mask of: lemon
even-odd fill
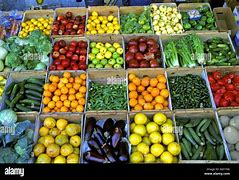
[[[67,125],[65,131],[66,129],[66,133],[70,136],[73,136],[79,134],[81,129],[80,130],[80,126],[81,125],[72,123]]]
[[[101,20],[101,23],[104,19],[103,16],[99,16],[98,18],[100,22]]]
[[[144,158],[142,153],[139,152],[135,152],[131,154],[130,157],[130,162],[135,163],[140,163],[144,161]]]
[[[162,139],[162,137],[160,133],[158,132],[152,132],[149,136],[149,138],[152,144],[153,143],[161,143]]]
[[[55,137],[60,134],[60,130],[57,128],[53,128],[49,131],[49,135],[53,136],[54,137]]]
[[[173,126],[174,125],[167,123],[163,123],[165,124],[161,125],[160,129],[162,133],[173,133],[173,129],[174,131]]]
[[[114,17],[113,21],[117,21],[118,23],[118,18],[116,17]]]
[[[150,149],[151,155],[152,153],[155,157],[159,157],[164,151],[164,147],[160,144],[153,144],[150,148]]]
[[[60,152],[60,146],[54,143],[52,144],[51,144],[47,147],[46,152],[48,156],[53,158],[58,156]]]
[[[113,15],[109,15],[107,19],[109,20],[107,21],[111,21],[115,18],[114,17]]]
[[[105,33],[104,29],[99,29],[98,32],[98,34],[104,34]]]
[[[146,144],[142,142],[143,143],[138,144],[137,147],[137,151],[141,152],[143,154],[148,154],[149,152],[149,146]]]
[[[74,149],[72,145],[70,144],[63,144],[65,145],[61,146],[61,150],[60,151],[61,155],[65,156],[65,157],[71,154],[72,152],[73,154]]]
[[[119,34],[119,32],[120,31],[116,30],[115,29],[114,34]]]
[[[54,138],[52,136],[48,135],[46,136],[44,136],[44,138],[43,143],[45,147],[48,147],[49,145],[54,143]]]
[[[50,130],[46,127],[44,126],[39,129],[39,134],[40,136],[44,136],[48,135],[49,131]]]
[[[142,140],[141,136],[138,134],[133,133],[133,134],[130,135],[129,140],[132,146],[133,145],[138,145]]]
[[[70,144],[74,147],[79,147],[81,143],[81,138],[77,135],[73,136],[70,138]]]
[[[115,42],[114,44],[113,42],[113,45],[116,49],[121,47],[119,43]],[[147,120],[147,116],[143,114],[146,118],[146,122]],[[143,113],[139,113],[137,114],[141,114]],[[136,114],[136,116],[137,116],[137,115]],[[136,124],[137,124],[137,123],[136,122]]]
[[[113,32],[113,30],[109,29],[105,32],[108,34],[112,34]]]
[[[175,137],[174,134],[170,133],[164,133],[162,136],[162,141],[164,145],[166,145],[170,144],[170,143],[175,141]]]
[[[51,158],[46,154],[42,153],[44,154],[40,154],[37,159],[36,162],[37,163],[50,163],[51,162]]]
[[[170,119],[166,119],[168,120],[164,123],[172,124],[173,126],[173,121]]]
[[[175,142],[171,142],[168,146],[167,150],[173,155],[176,156],[180,154],[181,150],[181,148],[179,144]]]
[[[92,12],[92,16],[98,16],[98,12],[94,11]]]
[[[105,24],[105,26],[108,22],[108,20],[104,20],[103,19],[102,24]]]
[[[37,142],[41,144],[44,144],[44,137],[40,137]]]
[[[159,125],[161,125],[166,122],[167,118],[163,113],[156,113],[153,117],[153,121]]]
[[[149,137],[144,136],[142,142],[143,142],[149,146],[151,145],[151,141],[150,141]]]
[[[61,146],[69,142],[69,141],[66,135],[61,134],[57,136],[56,135],[55,142],[55,143]]]
[[[154,122],[149,122],[146,126],[147,133],[153,133],[151,132],[159,131],[159,126]]]
[[[152,163],[156,161],[156,160],[155,156],[149,153],[145,155],[144,156],[144,162],[147,163]]]
[[[145,114],[141,113],[137,113],[134,118],[135,123],[138,124],[142,124],[142,125],[146,123],[147,121],[147,116]],[[117,47],[119,43],[117,44],[114,43],[113,45],[116,49],[119,47]]]
[[[133,132],[138,134],[142,136],[144,136],[146,133],[146,129],[144,125],[136,125],[133,130]]]
[[[58,119],[56,123],[56,127],[60,130],[62,130],[60,131],[64,130],[68,123],[69,122],[65,119]]]
[[[79,163],[79,156],[76,154],[70,154],[67,158],[67,164],[74,164]]]
[[[65,164],[66,162],[66,160],[64,156],[60,155],[56,157],[53,162],[55,164]]]
[[[45,152],[45,146],[42,144],[39,143],[35,145],[33,151],[35,156],[38,157],[41,153]]]
[[[118,25],[114,25],[114,29],[116,30],[120,30],[120,26]]]
[[[55,127],[56,123],[55,119],[51,117],[47,117],[49,118],[45,118],[44,122],[43,122],[45,127],[49,128],[50,129]]]
[[[170,152],[166,151],[162,153],[160,157],[161,162],[164,163],[173,163],[174,157],[173,156]]]

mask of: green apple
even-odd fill
[[[91,61],[95,58],[95,54],[91,53],[88,55],[89,60]]]
[[[112,54],[113,53],[117,50],[112,46],[108,48],[108,52],[109,50]]]
[[[112,65],[111,64],[107,64],[106,63],[105,68],[107,68],[111,69],[112,67]]]
[[[122,57],[118,57],[116,60],[117,64],[123,65],[122,64],[124,63],[124,59]]]
[[[108,64],[114,65],[116,62],[116,60],[114,59],[109,59]]]
[[[96,45],[96,48],[101,49],[99,48],[104,47],[104,44],[100,42],[99,41]]]
[[[116,48],[116,49],[122,46],[118,43],[116,42],[114,43],[113,44],[114,48]]]
[[[91,64],[88,65],[88,68],[94,68],[95,66],[95,65],[91,63]]]
[[[110,59],[112,57],[112,53],[109,51],[108,50],[105,54],[105,58]]]
[[[99,52],[96,56],[96,58],[100,60],[104,59],[104,54],[100,53]]]
[[[98,61],[95,57],[92,61],[93,64],[95,65],[99,63],[99,59]]]
[[[96,47],[96,42],[91,42],[90,44],[90,48],[92,48]]]
[[[92,48],[91,52],[96,55],[97,54],[101,51],[99,49],[94,47],[95,48]]]
[[[121,53],[122,55],[124,51],[123,48],[119,47],[121,48],[117,48],[116,52],[121,55]]]
[[[98,68],[96,69],[103,68],[103,65],[101,64],[96,64],[96,66],[94,67]]]
[[[116,59],[120,56],[117,52],[114,52],[113,54],[113,58]]]
[[[107,64],[108,63],[107,59],[102,59],[100,62],[103,66]]]
[[[100,50],[101,53],[104,54],[108,51],[107,50],[105,47],[101,47]]]
[[[106,44],[105,42],[105,46],[107,49],[112,46],[111,44],[107,42]]]
[[[120,64],[114,64],[114,66],[112,66],[116,69],[122,68]]]

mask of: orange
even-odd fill
[[[71,77],[68,79],[69,83],[74,83],[74,79],[75,78]]]
[[[62,90],[58,89],[54,92],[54,95],[60,96],[61,95],[61,91]]]
[[[51,110],[52,113],[57,112],[55,110]]]
[[[154,99],[151,103],[152,105],[156,105],[157,103]]]
[[[164,75],[158,75],[158,77],[157,78],[160,83],[166,83],[167,80],[166,79]]]
[[[64,94],[60,96],[60,100],[63,101],[67,100],[68,96],[67,98],[67,95],[64,95]]]
[[[61,77],[60,82],[64,82],[62,83],[67,84],[69,82],[67,78],[62,78]]]
[[[86,80],[86,74],[84,73],[79,76],[82,80]]]
[[[141,105],[137,104],[138,105],[135,105],[134,109],[135,111],[139,111],[143,110],[143,107]]]
[[[72,109],[72,112],[76,112],[76,109]]]
[[[54,85],[57,90],[58,87],[58,83],[53,82],[52,85]]]
[[[141,80],[137,77],[136,77],[131,81],[137,86],[139,86],[141,84]]]
[[[148,77],[144,77],[141,81],[141,85],[145,87],[149,86],[150,82],[150,78]]]
[[[70,88],[68,93],[71,95],[74,95],[76,92],[74,88]]]
[[[59,82],[58,85],[59,90],[60,89],[66,85],[62,82]]]
[[[148,102],[152,102],[153,98],[151,94],[148,94],[144,96],[145,101]]]
[[[48,106],[50,109],[54,109],[55,105],[55,102],[54,101],[50,101],[48,104]]]
[[[53,96],[52,99],[54,102],[58,102],[60,99],[60,97],[58,96]]]
[[[157,97],[156,95],[155,101],[160,104],[163,104],[164,102],[164,97],[159,95]]]
[[[43,104],[46,105],[52,100],[48,97],[44,97],[43,100]]]
[[[74,86],[70,83],[67,83],[66,86],[68,88],[72,88]]]
[[[86,87],[85,86],[81,86],[79,90],[80,93],[85,94],[86,92]]]
[[[57,103],[56,101],[56,107],[60,109],[63,105],[63,102],[62,101],[58,101]]]
[[[45,89],[43,90],[47,90],[45,91],[49,90],[49,84],[44,84],[43,88]]]
[[[71,103],[71,107],[75,109],[78,105],[78,101],[77,100],[73,100]]]
[[[139,95],[138,98],[139,99],[144,99],[144,96],[143,95]]]
[[[70,72],[64,72],[63,75],[63,77],[69,79],[71,76]]]
[[[84,111],[84,107],[82,105],[78,105],[76,108],[76,112],[83,112]]]
[[[160,95],[164,97],[165,98],[167,98],[169,95],[169,91],[167,89],[163,89],[162,91],[161,89]]]
[[[68,92],[68,88],[64,86],[64,87],[61,88],[61,93],[63,94],[67,94]]]
[[[158,96],[160,94],[160,90],[157,88],[153,88],[151,92],[151,95],[154,97]]]
[[[168,107],[164,107],[163,109],[170,109]]]
[[[56,106],[54,109],[57,113],[58,109]]]
[[[67,100],[64,101],[64,106],[69,108],[71,105],[71,101]]]
[[[132,98],[137,99],[138,95],[137,91],[131,91],[129,94],[129,98],[132,99]]]
[[[135,107],[135,105],[139,102],[137,100],[133,98],[134,99],[130,99],[129,103],[130,107]]]
[[[80,85],[86,86],[86,81],[82,81],[82,84]]]
[[[78,93],[75,95],[77,100],[79,100],[81,98],[85,97],[85,94],[79,93]]]
[[[151,78],[150,83],[151,88],[152,87],[156,87],[158,83],[158,82],[157,78]]]
[[[137,76],[135,74],[131,73],[130,73],[128,77],[129,81],[131,81]]]
[[[154,106],[150,103],[145,103],[143,107],[145,111],[146,110],[153,110],[154,108]]]
[[[53,94],[49,91],[44,91],[43,94],[44,97],[51,97],[52,95]]]
[[[56,89],[56,87],[52,84],[49,85],[49,90],[50,92],[54,92]]]
[[[85,97],[84,99],[83,97],[78,100],[79,105],[85,105],[85,100],[86,102]]]
[[[146,95],[150,93],[146,90],[142,92],[141,95],[145,96]]]
[[[159,90],[166,89],[166,84],[162,83],[158,83],[157,87]]]
[[[73,87],[77,92],[81,86],[79,83],[75,83],[74,82]]]
[[[52,78],[52,82],[57,83],[59,82],[59,77],[57,76],[53,76]]]
[[[78,76],[76,78],[75,76],[74,82],[77,83],[82,84],[83,80]]]
[[[156,110],[160,110],[164,108],[165,107],[161,104],[156,104],[154,108]]]
[[[165,100],[163,104],[164,107],[168,107],[169,104],[167,100]]]
[[[129,91],[135,91],[137,87],[136,86],[134,83],[129,83],[128,87]]]
[[[75,95],[69,95],[68,98],[68,100],[72,101],[76,99]]]
[[[149,86],[147,89],[148,92],[151,93],[153,89],[153,87]]]
[[[48,107],[44,107],[43,109],[43,113],[47,113],[51,112],[51,109]]]
[[[60,110],[62,112],[68,112],[68,108],[64,106],[62,106]]]
[[[54,75],[50,75],[49,79],[52,83],[54,76]]]
[[[141,85],[137,87],[137,91],[140,93],[144,91],[145,89],[145,87]]]
[[[142,106],[146,103],[144,99],[138,99],[138,104]]]

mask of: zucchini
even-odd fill
[[[222,142],[222,138],[219,137],[219,136],[214,129],[212,124],[210,124],[208,130],[210,135],[214,137],[218,142]]]
[[[16,103],[18,103],[18,102],[22,97],[23,99],[23,94],[20,94],[20,93],[16,96],[15,97],[11,102],[10,104],[10,108],[11,108],[15,107]]]
[[[32,110],[20,104],[16,104],[16,107],[19,111],[24,112],[31,112]]]
[[[17,95],[20,89],[20,88],[19,84],[15,84],[11,92],[10,99],[11,102]]]
[[[5,102],[8,107],[10,107],[11,101],[8,99],[6,99]]]
[[[191,155],[192,157],[192,150],[191,143],[189,142],[184,138],[182,138],[182,142],[184,145],[184,146],[187,151],[190,157]]]
[[[27,85],[26,83],[24,87],[27,89],[28,89],[40,92],[41,94],[43,91],[43,90],[42,86],[37,85],[35,84],[27,83]]]
[[[196,142],[194,140],[191,136],[187,128],[184,128],[183,131],[183,133],[186,139],[195,146],[197,146]]]
[[[204,133],[204,135],[208,142],[209,142],[213,145],[217,144],[212,140],[212,139],[207,130],[205,130]]]
[[[39,113],[40,109],[40,106],[25,106],[28,108],[32,110],[33,111],[38,111]]]
[[[42,94],[40,92],[32,90],[28,90],[28,88],[25,92],[26,94],[38,97],[39,98],[43,97],[42,96]]]
[[[182,149],[182,153],[185,158],[185,159],[190,160],[189,154],[188,153],[183,143],[180,143],[181,149]]]
[[[217,145],[216,149],[218,160],[222,160],[224,156],[224,145],[222,144],[218,145]]]
[[[26,98],[36,100],[40,102],[41,102],[42,98],[37,97],[32,95],[26,94]]]
[[[196,133],[192,128],[188,128],[189,132],[194,140],[200,145],[204,145],[204,144],[201,140]]]
[[[42,80],[43,79],[34,78],[30,78],[26,80],[27,83],[31,83],[36,85],[43,86],[44,84],[44,79]]]
[[[33,105],[36,106],[34,105],[40,106],[41,104],[39,101],[31,99],[23,99],[25,100],[21,100],[20,103],[23,104],[29,105]]]
[[[209,118],[206,123],[200,128],[200,132],[204,132],[209,126],[211,122],[211,120]]]
[[[199,146],[198,148],[192,157],[191,160],[198,160],[200,158],[200,154],[201,154],[203,150],[203,146]]]
[[[199,134],[200,130],[200,128],[209,120],[207,119],[203,119],[197,127],[196,129],[196,133]]]
[[[13,82],[7,86],[6,90],[6,94],[9,95],[10,95],[15,84],[15,82]]]

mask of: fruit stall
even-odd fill
[[[62,8],[43,10],[28,10],[24,12],[4,12],[1,17],[4,21],[0,21],[0,129],[0,163],[158,163],[239,163],[239,62],[238,55],[234,46],[233,35],[230,31],[220,29],[220,24],[215,12],[208,3],[154,3],[147,6],[98,6]]]

